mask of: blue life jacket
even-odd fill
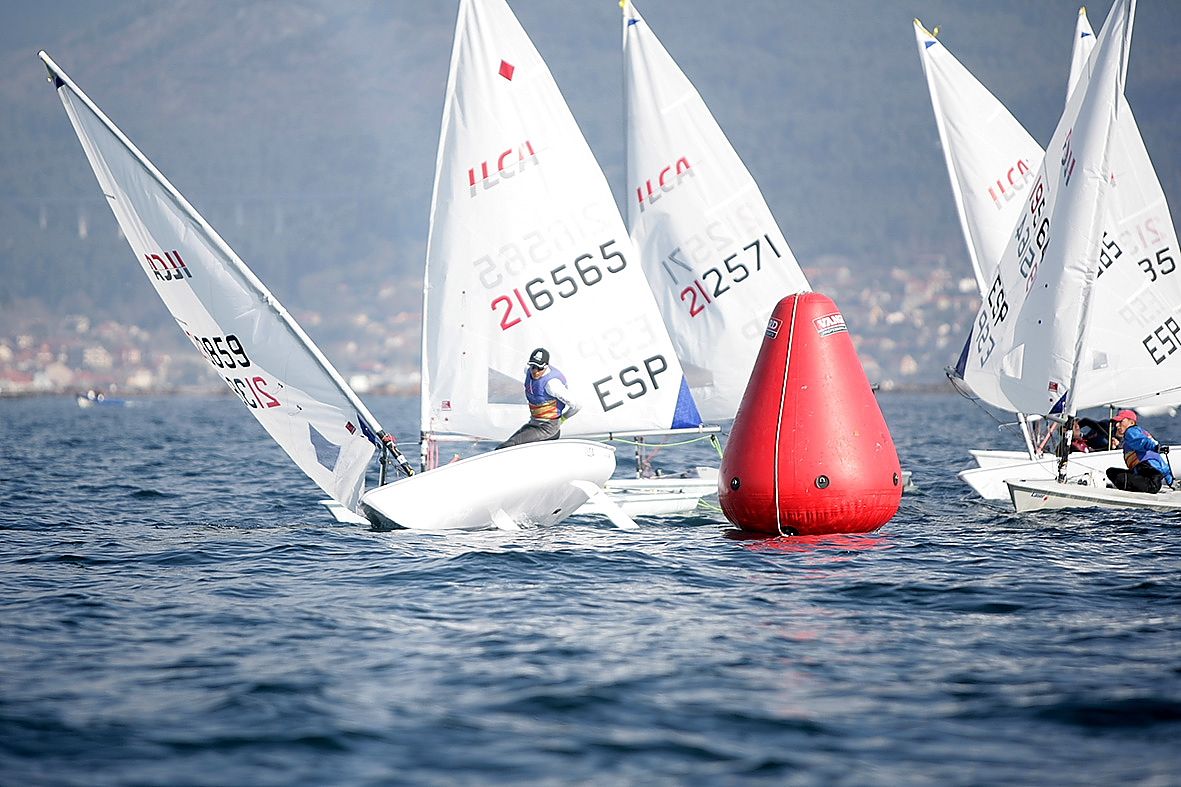
[[[1164,483],[1172,485],[1174,479],[1168,461],[1157,450],[1158,443],[1150,434],[1138,426],[1134,425],[1125,430],[1122,446],[1125,458],[1125,462],[1130,469],[1134,469],[1137,464],[1144,462],[1156,469],[1164,476]]]
[[[549,395],[545,389],[550,380],[557,379],[566,385],[566,379],[562,372],[551,365],[541,378],[534,379],[530,371],[530,367],[526,367],[524,383],[525,396],[530,409],[531,417],[538,420],[558,420],[565,408],[565,403]]]

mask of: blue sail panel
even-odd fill
[[[696,428],[702,426],[702,420],[696,404],[689,389],[686,379],[683,376],[673,417],[672,428]]]

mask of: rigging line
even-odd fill
[[[984,406],[978,396],[971,395],[952,382],[952,389],[963,398],[977,406],[996,423],[998,427],[1007,427],[1012,425],[1001,420]],[[950,372],[948,373],[949,381],[951,378]]]
[[[635,446],[642,445],[655,451],[661,448],[688,445],[702,440],[713,439],[714,435],[703,435],[682,441],[658,443],[653,443],[614,437],[610,438],[609,442]]]

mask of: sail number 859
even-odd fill
[[[207,337],[198,337],[186,331],[187,335],[201,353],[218,369],[226,369],[245,368],[251,366],[251,362],[240,340],[234,335]]]
[[[605,264],[601,266],[592,254],[586,253],[580,255],[571,263],[564,263],[548,271],[548,278],[537,277],[526,282],[523,295],[520,288],[513,288],[510,294],[501,294],[491,300],[491,310],[499,315],[501,330],[507,330],[535,314],[551,307],[560,299],[565,299],[575,296],[581,289],[591,287],[602,281],[607,274],[620,272],[626,268],[627,262],[621,251],[608,249],[617,241],[611,240],[599,246],[600,258]],[[519,304],[524,316],[514,315],[514,311]]]

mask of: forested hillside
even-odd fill
[[[33,308],[167,322],[135,268],[35,52],[43,46],[184,193],[284,301],[294,308],[325,308],[335,298],[363,298],[383,281],[417,282],[424,253],[439,120],[455,12],[454,3],[317,2],[243,3],[197,0],[165,3],[136,0],[97,4],[74,0],[48,10],[21,3],[4,11],[12,23],[0,37],[0,183],[0,331]],[[645,17],[702,93],[764,190],[796,254],[806,266],[835,255],[857,269],[903,269],[923,276],[923,266],[941,265],[964,277],[969,273],[911,27],[912,16],[943,26],[942,41],[997,94],[1044,144],[1061,110],[1077,4],[1069,2],[843,2],[810,4],[761,0],[728,5],[697,0],[641,3]],[[622,113],[618,7],[614,1],[523,0],[511,3],[555,75],[621,199]],[[1176,140],[1181,114],[1181,5],[1145,2],[1139,10],[1127,92],[1175,213],[1181,196],[1181,154]],[[1107,6],[1090,9],[1097,30]]]

